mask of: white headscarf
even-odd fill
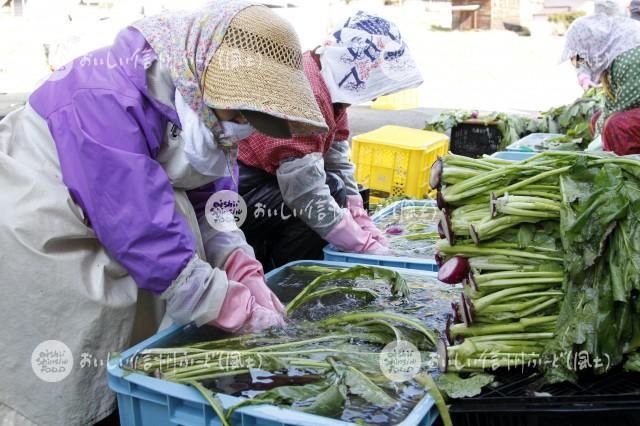
[[[394,24],[378,16],[360,11],[336,27],[330,36],[316,52],[320,57],[323,78],[330,92],[333,103],[355,104],[370,101],[380,96],[419,86],[423,81],[421,74],[398,30]]]
[[[615,59],[622,54],[640,45],[640,23],[627,17],[616,15],[611,16],[603,13],[598,13],[594,15],[577,19],[567,31],[565,48],[561,58],[562,62],[578,56],[584,60],[584,65],[580,68],[580,72],[589,74],[592,81],[598,81],[602,75],[612,64]]]
[[[612,16],[626,16],[626,11],[623,5],[617,0],[596,0],[594,3],[594,14],[602,14]]]

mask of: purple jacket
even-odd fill
[[[155,159],[165,135],[168,121],[179,124],[177,113],[149,96],[146,83],[145,61],[155,58],[155,54],[141,34],[133,27],[120,32],[112,46],[97,50],[68,64],[65,69],[57,72],[31,95],[29,103],[46,121],[56,145],[64,181],[74,199],[83,209],[98,238],[105,247],[128,271],[139,287],[161,293],[171,284],[195,253],[195,238],[184,217],[176,211],[174,192],[165,171]]]

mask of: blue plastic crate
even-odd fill
[[[521,161],[529,158],[537,154],[533,152],[515,151],[501,151],[493,154],[492,157],[506,160],[517,161]]]
[[[507,146],[506,151],[539,152],[550,150],[563,150],[576,151],[580,150],[578,142],[581,140],[573,142],[556,143],[543,145],[547,140],[554,138],[566,136],[567,135],[556,133],[532,133],[513,143]]]
[[[120,358],[111,360],[108,367],[108,382],[111,389],[116,392],[121,426],[218,426],[222,424],[200,392],[189,386],[174,383],[136,373],[129,373],[120,368],[119,359],[126,359],[147,348],[160,346],[169,341],[178,333],[194,325],[170,327],[122,353]],[[356,426],[351,423],[270,405],[244,407],[236,411],[232,418],[232,424],[246,426],[286,426],[293,425],[316,426]],[[431,426],[439,415],[433,399],[427,394],[398,426]],[[272,285],[275,278],[287,268],[293,265],[313,265],[347,267],[354,266],[346,263],[315,261],[298,261],[286,265],[270,272],[265,276],[268,284]],[[225,409],[240,402],[243,398],[217,393]],[[432,273],[403,270],[412,274],[420,273],[430,277],[435,277]]]
[[[360,264],[374,265],[390,267],[426,271],[438,271],[438,267],[434,259],[429,259],[409,257],[385,256],[351,253],[341,252],[331,245],[324,247],[324,260],[331,261]],[[386,207],[372,216],[373,223],[377,223],[383,218],[392,214],[395,214],[403,208],[409,206],[436,206],[435,201],[429,200],[401,200]]]

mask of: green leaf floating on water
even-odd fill
[[[311,405],[301,408],[293,407],[301,411],[311,413],[322,416],[333,417],[338,417],[343,413],[347,397],[347,392],[345,384],[339,379],[337,379],[317,396]]]
[[[356,324],[365,323],[372,320],[378,320],[398,322],[410,326],[418,331],[425,336],[434,347],[435,347],[437,340],[436,334],[431,330],[418,321],[405,315],[388,312],[360,312],[358,313],[351,313],[335,315],[318,323],[318,325],[323,326],[346,324]]]
[[[455,399],[472,397],[478,395],[482,392],[482,388],[494,382],[494,375],[482,373],[475,374],[466,379],[461,377],[455,373],[445,373],[436,378],[436,383],[439,389],[449,397]]]
[[[391,397],[381,388],[374,383],[362,372],[352,367],[346,367],[343,372],[344,376],[344,381],[348,388],[350,393],[360,396],[368,402],[382,408],[390,408],[399,402]]]
[[[410,290],[404,278],[396,271],[390,269],[371,266],[365,266],[359,265],[348,269],[336,271],[322,275],[316,278],[308,285],[286,306],[285,310],[288,315],[300,306],[313,298],[313,294],[320,286],[329,281],[344,279],[355,279],[359,278],[380,279],[385,279],[391,286],[391,292],[394,296],[405,297],[409,297]]]
[[[331,374],[325,379],[310,384],[295,386],[280,386],[258,395],[252,399],[248,399],[230,408],[225,417],[229,423],[234,412],[238,409],[246,406],[270,404],[282,406],[304,412],[307,412],[322,416],[332,417],[341,415],[343,411],[347,396],[346,386],[343,382],[342,377],[335,374]]]
[[[327,288],[323,288],[308,294],[297,302],[296,305],[291,305],[287,306],[287,313],[290,314],[308,302],[325,296],[338,293],[342,294],[349,295],[369,301],[374,300],[378,295],[376,292],[370,289],[353,287],[331,287]]]

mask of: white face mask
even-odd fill
[[[223,147],[235,147],[241,140],[245,139],[255,132],[255,129],[248,123],[242,123],[242,124],[229,121],[219,121],[222,128],[222,133],[216,138],[216,142]]]
[[[184,152],[191,166],[202,175],[217,178],[229,176],[237,155],[237,143],[234,136],[233,126],[225,126],[225,122],[221,122],[223,129],[227,128],[223,145],[220,141],[221,137],[216,138],[210,129],[201,121],[197,115],[186,103],[177,89],[175,95],[176,110],[182,125],[181,135],[184,142]]]

